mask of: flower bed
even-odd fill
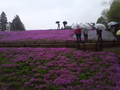
[[[108,52],[88,52],[78,51],[73,49],[67,48],[0,48],[0,89],[5,90],[99,90],[97,89],[104,90],[119,90],[120,86],[120,71],[119,58],[116,54]]]
[[[5,41],[9,42],[14,41],[40,41],[44,42],[45,40],[45,42],[60,41],[67,41],[72,40],[70,41],[77,40],[71,36],[74,34],[74,30],[32,30],[30,31],[12,31],[4,32],[0,32],[0,41]]]

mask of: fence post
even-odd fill
[[[95,46],[97,47],[95,47],[97,52],[98,50],[98,48],[97,41]]]
[[[56,43],[55,39],[54,42],[55,43]]]
[[[117,40],[117,46],[119,46],[119,42]]]
[[[84,42],[83,46],[83,50],[86,51],[86,46]]]
[[[100,41],[100,51],[102,51],[103,47],[102,48],[102,43]]]
[[[80,48],[80,44],[77,44],[77,50],[81,49]]]
[[[115,40],[113,40],[112,46],[115,46]]]
[[[25,43],[24,46],[25,47],[26,47]]]
[[[11,44],[9,44],[9,47],[11,47]]]

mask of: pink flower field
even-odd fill
[[[79,51],[72,48],[32,48],[28,47],[26,48],[0,48],[0,90],[120,90],[120,56],[110,52],[100,51],[102,52]],[[72,41],[76,41],[76,38],[71,37],[74,33],[74,30],[33,30],[31,31],[16,31],[0,32],[0,42],[15,42],[23,41],[54,42],[54,41],[61,42]]]
[[[113,53],[109,52],[103,52],[105,51],[99,52],[86,52],[68,48],[0,48],[0,90],[119,90],[120,88],[120,68],[119,61],[120,57]]]
[[[31,30],[29,31],[14,31],[0,32],[0,41],[8,41],[6,42],[15,41],[44,41],[48,42],[57,41],[70,41],[77,40],[71,36],[74,34],[74,30]]]

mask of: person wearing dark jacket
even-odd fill
[[[81,41],[81,33],[82,29],[81,28],[77,26],[77,27],[74,32],[74,34],[75,34],[77,39],[77,43],[80,43]]]
[[[98,42],[102,42],[103,41],[102,36],[102,30],[97,28],[96,30],[97,30]]]

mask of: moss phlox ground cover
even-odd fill
[[[120,86],[120,68],[118,56],[116,54],[109,52],[103,52],[105,51],[100,52],[76,51],[78,50],[67,48],[0,48],[0,88],[3,90],[14,90],[12,89],[21,90],[100,90],[119,90]]]
[[[8,41],[6,42],[15,41],[44,41],[44,40],[48,42],[51,41],[55,40],[56,41],[62,41],[73,40],[77,40],[71,36],[74,34],[74,30],[31,30],[29,31],[14,31],[0,32],[0,37],[1,35],[0,40],[1,41]]]

